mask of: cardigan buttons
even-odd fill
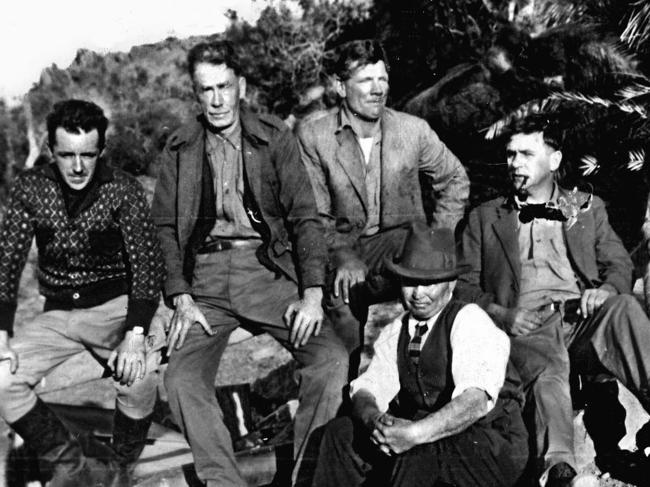
[[[77,292],[76,292],[72,294],[72,298],[75,300],[79,299],[80,298],[80,294]]]

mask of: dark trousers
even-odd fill
[[[399,282],[385,271],[384,259],[391,259],[401,251],[408,231],[408,227],[398,227],[393,229],[380,232],[374,235],[360,238],[354,250],[368,268],[368,273],[364,282],[352,288],[349,305],[344,302],[341,294],[336,298],[333,293],[333,283],[336,273],[336,268],[330,269],[328,282],[325,295],[325,311],[334,328],[336,334],[340,337],[346,348],[352,355],[350,362],[350,371],[352,376],[356,377],[359,359],[358,353],[363,342],[364,326],[367,320],[369,305],[396,299],[400,296]],[[336,256],[331,259],[336,263]]]
[[[506,487],[514,485],[523,472],[528,457],[527,436],[518,408],[513,414],[499,419],[491,425],[475,424],[458,434],[432,443],[417,446],[399,455],[389,457],[383,453],[370,441],[367,429],[359,422],[348,417],[338,418],[329,423],[325,432],[315,476],[314,487],[354,487],[358,486],[379,487],[441,487],[446,486],[469,487]]]
[[[325,424],[336,415],[342,400],[342,390],[346,383],[348,360],[348,354],[328,323],[324,324],[320,334],[312,337],[304,347],[295,350],[289,342],[289,332],[282,317],[288,305],[299,298],[297,285],[282,276],[276,276],[259,263],[253,249],[238,249],[197,256],[193,282],[193,295],[214,333],[211,337],[197,324],[192,327],[182,348],[171,355],[165,379],[171,410],[186,436],[191,447],[198,476],[203,480],[216,480],[220,486],[246,486],[236,462],[229,433],[224,423],[215,394],[215,378],[221,358],[231,332],[240,325],[261,332],[267,332],[289,350],[300,365],[299,374],[299,404],[294,423],[294,453],[296,460],[295,477],[312,432]]]
[[[528,335],[512,339],[511,356],[529,393],[529,399],[534,401],[534,418],[537,456],[542,457],[545,469],[562,460],[575,466],[573,447],[573,413],[569,382],[569,367],[573,372],[588,376],[594,376],[604,373],[615,377],[637,397],[645,409],[650,412],[649,380],[650,376],[650,321],[636,299],[629,295],[618,295],[610,298],[590,317],[575,324],[564,323],[559,313],[554,314],[539,328]]]

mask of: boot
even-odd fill
[[[583,418],[585,427],[593,441],[596,454],[597,462],[619,451],[618,443],[626,434],[625,422],[626,412],[618,399],[618,384],[614,378],[606,381],[585,383],[584,388],[585,409]]]
[[[152,421],[153,414],[141,419],[133,419],[127,416],[116,407],[114,415],[113,428],[112,447],[118,463],[120,472],[120,486],[127,487],[133,485],[131,476],[134,465],[141,453],[146,443],[147,434]]]
[[[48,482],[48,487],[62,487],[87,485],[107,487],[120,485],[116,481],[117,469],[112,457],[98,459],[85,457],[79,438],[72,436],[58,418],[39,398],[34,407],[22,417],[10,425],[12,429],[22,437],[38,457],[38,463],[43,483]],[[91,438],[84,438],[84,443],[91,445],[99,442]],[[95,451],[102,451],[100,446]]]
[[[152,422],[153,413],[142,419],[132,419],[116,408],[114,412],[112,446],[118,462],[121,466],[128,467],[136,462],[143,450],[146,443],[148,431]]]

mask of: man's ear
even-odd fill
[[[247,83],[245,77],[241,76],[240,75],[238,80],[239,90],[239,97],[241,100],[245,99],[246,93]]]
[[[561,151],[560,150],[556,150],[550,154],[550,167],[551,171],[556,171],[559,167],[563,156]]]
[[[345,84],[342,79],[338,76],[334,76],[333,79],[335,89],[338,95],[342,98],[346,98],[346,91]]]

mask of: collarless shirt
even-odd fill
[[[212,169],[214,184],[216,220],[208,238],[260,238],[259,233],[254,230],[247,215],[244,203],[244,187],[243,160],[241,146],[241,125],[237,122],[233,129],[227,133],[216,133],[205,129],[206,153]]]
[[[468,304],[459,311],[453,323],[450,336],[452,368],[452,376],[454,383],[453,399],[469,388],[477,388],[485,391],[488,396],[487,414],[494,406],[500,390],[505,380],[505,375],[510,349],[510,342],[505,333],[499,330],[487,314],[475,304]],[[400,390],[400,381],[397,362],[397,349],[403,316],[399,316],[383,329],[374,344],[374,355],[366,371],[350,383],[350,397],[362,389],[374,395],[378,408],[383,412],[387,411],[390,403]],[[428,330],[422,337],[422,345],[426,342],[440,313],[427,320]],[[408,322],[408,332],[411,339],[414,335],[416,326],[422,322],[409,317]]]

